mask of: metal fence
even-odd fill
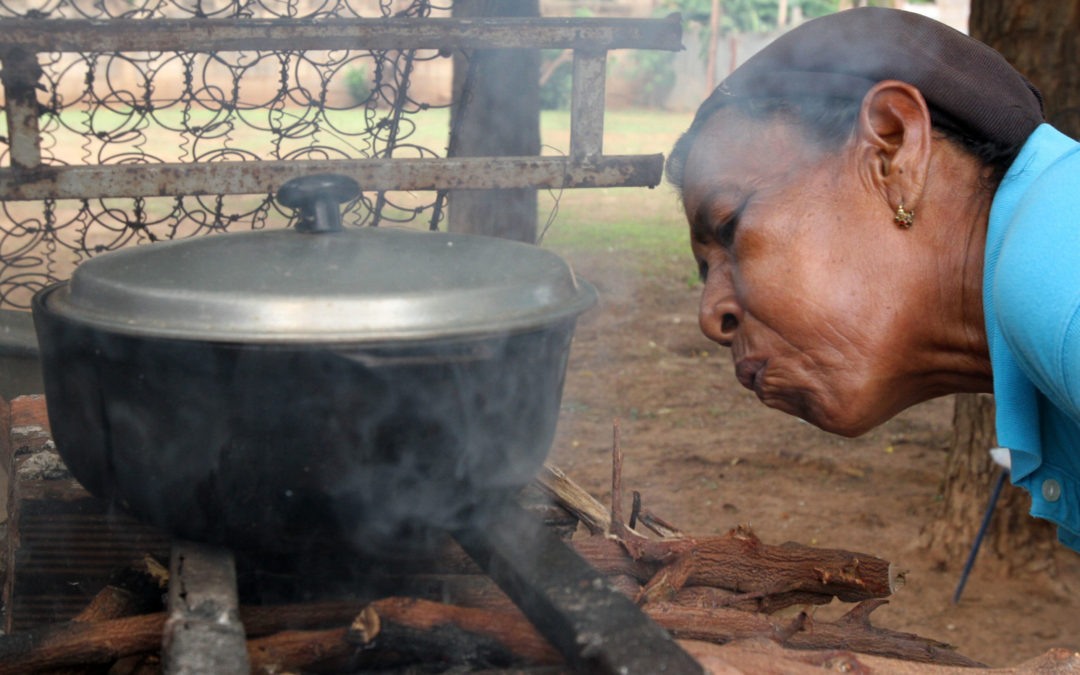
[[[126,245],[234,229],[284,225],[287,221],[270,196],[279,184],[296,175],[325,171],[351,174],[367,190],[345,210],[349,225],[374,225],[388,221],[438,228],[449,188],[652,185],[660,181],[660,156],[606,157],[602,152],[604,69],[606,50],[622,47],[679,49],[679,25],[677,20],[458,20],[446,17],[451,1],[409,0],[42,0],[36,3],[0,0],[0,58],[6,133],[0,141],[0,307],[26,308],[34,291],[67,276],[85,258]],[[524,47],[575,49],[575,76],[571,154],[566,157],[500,158],[446,158],[447,135],[420,137],[416,119],[441,105],[413,98],[409,84],[419,64],[476,48]]]

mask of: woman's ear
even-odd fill
[[[918,89],[906,83],[894,80],[886,80],[876,84],[864,95],[854,140],[862,174],[871,187],[879,191],[894,212],[902,204],[906,211],[916,211],[925,188],[931,156],[932,128],[929,111],[924,98]]]

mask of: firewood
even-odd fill
[[[788,636],[781,635],[786,625],[763,614],[727,609],[700,609],[666,603],[653,603],[643,608],[652,619],[670,631],[677,638],[722,643],[743,639],[769,638],[793,649],[817,650],[828,649],[846,650],[910,661],[969,667],[982,667],[980,663],[959,654],[946,644],[911,634],[873,627],[867,619],[868,614],[884,601],[876,600],[859,606],[835,622],[808,621],[803,630],[794,631]]]
[[[544,639],[523,614],[460,607],[411,598],[388,598],[371,603],[351,629],[350,636],[356,644],[415,654],[425,660],[448,661],[483,667],[509,665],[519,661],[537,664],[556,664],[562,661],[561,655]]]
[[[318,631],[284,631],[272,635],[247,641],[248,657],[252,673],[260,674],[281,673],[296,669],[308,668],[327,661],[347,658],[355,649],[345,640],[347,627]]]
[[[91,623],[133,616],[160,609],[162,605],[162,593],[167,582],[167,571],[149,555],[117,571],[84,609],[71,620],[75,622]],[[103,663],[49,671],[49,675],[96,675],[108,669]]]
[[[167,570],[151,556],[147,556],[117,571],[84,609],[71,620],[78,622],[93,622],[127,617],[159,610],[162,606],[162,594],[167,588]]]
[[[604,574],[629,574],[647,584],[652,579],[655,592],[644,599],[672,598],[683,583],[695,586],[711,586],[746,593],[777,595],[795,592],[822,593],[848,601],[887,596],[902,586],[905,574],[888,562],[873,556],[834,549],[814,548],[791,543],[778,546],[765,544],[747,528],[739,527],[720,537],[670,537],[653,540],[632,532],[624,525],[612,522],[610,512],[556,467],[547,464],[537,482],[562,505],[577,515],[595,536],[616,529],[619,543],[600,535],[574,541],[577,551]],[[616,433],[613,445],[613,467],[621,467],[621,451]],[[613,506],[619,502],[615,494],[621,487],[619,472],[613,468]],[[687,559],[665,576],[659,573],[664,566],[673,564],[680,559]],[[677,532],[676,528],[660,521],[669,532]]]
[[[610,526],[610,516],[605,507],[564,473],[561,469],[549,463],[545,463],[533,483],[548,494],[566,509],[578,517],[579,521],[584,524],[591,534],[605,534]]]
[[[41,670],[96,664],[110,663],[125,656],[153,651],[160,648],[162,632],[166,617],[164,612],[97,622],[71,622],[0,637],[0,675],[20,675]]]
[[[661,564],[643,589],[639,601],[669,600],[686,584],[713,586],[759,595],[803,591],[831,593],[845,602],[887,596],[902,584],[904,575],[887,562],[870,555],[833,549],[818,549],[790,542],[779,547],[765,545],[747,527],[739,526],[720,538],[701,538],[683,537],[651,540],[633,531],[617,517],[617,507],[620,502],[622,454],[616,422],[612,450],[612,505],[610,531],[634,560]]]
[[[505,600],[495,599],[499,610],[465,608],[409,598],[389,598],[370,603],[364,611],[355,603],[319,603],[282,607],[242,608],[241,614],[252,635],[278,633],[264,640],[256,637],[249,642],[249,654],[261,668],[270,664],[294,667],[349,655],[351,647],[342,643],[363,644],[420,658],[447,658],[498,665],[517,661],[539,664],[559,663],[559,656],[519,611],[505,611]],[[844,649],[912,661],[971,666],[979,664],[953,652],[947,645],[913,635],[872,627],[867,617],[882,601],[865,603],[835,622],[796,623],[772,619],[766,615],[727,608],[704,608],[656,602],[642,608],[653,620],[677,637],[721,642],[760,637],[782,641],[785,646],[801,649]],[[71,623],[56,627],[27,644],[5,639],[0,644],[0,675],[93,663],[108,663],[125,656],[158,650],[165,613],[88,624]],[[321,631],[282,631],[301,624],[316,625],[335,621],[339,628]],[[359,614],[367,617],[344,635],[339,627]]]
[[[612,461],[612,482],[610,516],[608,534],[617,535],[616,526],[623,523],[621,504],[622,496],[622,483],[621,479],[622,471],[623,456],[620,450],[621,446],[619,440],[619,424],[617,418],[613,424],[613,446],[614,450]]]
[[[672,602],[679,605],[704,609],[727,608],[771,614],[789,607],[828,604],[833,600],[834,595],[800,591],[762,595],[736,592],[721,588],[705,586],[685,586],[674,597]]]
[[[410,598],[387,598],[370,604],[357,618],[345,638],[352,643],[425,661],[450,661],[474,665],[503,665],[517,661],[535,664],[552,664],[561,662],[559,656],[522,613],[463,608]],[[704,609],[664,603],[652,603],[642,608],[651,618],[678,638],[720,643],[764,638],[798,650],[846,650],[917,662],[970,667],[982,665],[957,653],[942,643],[914,635],[872,627],[866,618],[882,601],[872,601],[858,606],[848,615],[834,622],[814,622],[803,614],[793,620],[777,620],[762,614],[724,608]],[[337,648],[338,632],[323,632],[328,641],[316,640],[327,655],[338,655],[330,649],[330,642]]]
[[[38,629],[0,636],[0,675],[14,675],[43,670],[112,662],[127,656],[155,652],[161,647],[162,633],[167,615],[163,611],[157,613],[97,622],[67,622]],[[250,638],[286,630],[345,625],[367,604],[354,602],[329,602],[279,606],[241,607],[240,617]]]
[[[780,546],[765,544],[745,528],[737,528],[723,536],[678,540],[680,552],[690,552],[691,564],[685,579],[685,585],[719,587],[743,593],[781,594],[795,591],[824,594],[851,601],[887,596],[895,590],[902,578],[891,564],[875,557],[833,549],[821,549],[788,544]],[[627,574],[644,583],[654,579],[664,565],[647,559],[634,560],[620,542],[603,537],[595,536],[573,541],[574,549],[604,575]],[[659,545],[665,540],[649,540]]]

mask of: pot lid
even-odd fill
[[[596,303],[595,289],[577,278],[568,264],[554,253],[535,246],[490,237],[386,228],[306,228],[237,232],[153,244],[116,251],[90,259],[76,269],[70,281],[50,292],[45,305],[58,314],[99,328],[132,335],[231,342],[381,342],[406,339],[428,340],[533,330],[577,315]]]

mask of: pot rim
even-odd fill
[[[270,347],[306,348],[331,347],[339,349],[354,347],[366,349],[397,348],[407,344],[420,347],[464,340],[479,340],[510,336],[549,329],[569,320],[573,320],[596,304],[598,295],[594,285],[578,278],[576,282],[581,291],[577,299],[571,304],[564,306],[561,312],[538,315],[533,322],[522,322],[512,327],[494,321],[451,332],[432,335],[421,330],[386,333],[365,338],[342,332],[311,333],[249,334],[207,331],[203,334],[178,335],[166,329],[156,329],[152,326],[128,325],[120,324],[107,318],[58,310],[54,302],[50,303],[50,296],[56,293],[63,293],[69,285],[68,281],[58,282],[37,291],[32,299],[32,313],[46,312],[93,329],[126,337],[226,344],[234,344],[239,347],[256,345]]]
[[[570,266],[555,253],[532,245],[472,235],[364,228],[327,234],[305,234],[290,230],[239,232],[128,248],[95,257],[79,265],[71,280],[44,288],[35,295],[35,306],[97,329],[134,336],[222,342],[276,344],[366,344],[437,340],[527,332],[577,316],[597,303],[596,288],[576,276]]]

